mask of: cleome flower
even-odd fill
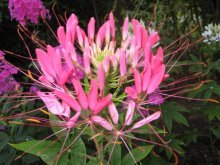
[[[86,135],[85,138],[93,139],[97,149],[97,154],[101,160],[99,145],[104,150],[112,137],[117,140],[121,140],[129,150],[125,140],[128,138],[134,139],[136,133],[140,132],[141,127],[148,125],[151,132],[151,123],[160,118],[161,114],[160,110],[148,107],[152,105],[159,105],[163,102],[162,97],[155,96],[159,90],[161,83],[169,76],[166,72],[164,61],[163,47],[157,47],[159,40],[159,34],[155,31],[149,34],[143,25],[137,20],[133,18],[130,22],[128,16],[125,20],[122,29],[121,42],[117,44],[116,37],[116,28],[113,14],[111,12],[107,21],[95,32],[95,18],[90,19],[86,33],[79,25],[77,16],[73,14],[68,18],[65,26],[60,26],[57,30],[57,36],[58,42],[55,46],[49,45],[36,49],[36,67],[40,75],[35,85],[39,84],[40,88],[33,92],[39,98],[43,101],[48,112],[44,111],[44,113],[55,116],[57,120],[53,119],[41,120],[36,117],[26,120],[40,123],[48,120],[52,127],[57,123],[57,126],[64,128],[59,131],[67,131],[65,141],[66,142],[69,135],[76,138],[66,147],[64,142],[58,157],[75,143],[81,136]],[[104,136],[103,141],[99,144],[99,140],[95,140],[97,136]],[[59,132],[53,132],[56,137]],[[146,112],[145,116],[140,112]],[[134,136],[130,136],[131,131]],[[63,139],[58,135],[59,139]]]
[[[100,28],[95,34],[95,19],[91,17],[87,30],[87,34],[79,27],[77,18],[73,13],[66,22],[66,27],[60,26],[57,31],[57,37],[60,45],[56,48],[48,44],[46,51],[41,49],[36,49],[37,61],[42,72],[39,81],[47,87],[50,87],[50,92],[46,93],[38,91],[37,94],[44,102],[50,113],[58,116],[67,118],[67,125],[69,128],[73,127],[75,122],[85,119],[85,116],[81,116],[82,112],[87,113],[86,118],[88,117],[90,121],[99,125],[107,130],[111,130],[115,127],[108,121],[111,117],[113,124],[121,124],[128,125],[132,124],[134,114],[139,114],[135,110],[140,102],[152,98],[152,94],[158,89],[163,80],[168,76],[165,72],[165,66],[163,62],[163,49],[159,47],[155,56],[152,49],[159,40],[158,32],[148,33],[144,26],[133,18],[131,22],[132,28],[132,32],[128,30],[129,23],[128,16],[125,20],[122,30],[122,40],[119,47],[116,46],[115,33],[115,26],[113,14],[109,13],[109,19]],[[115,103],[119,108],[121,102],[125,102],[128,106],[124,122],[119,121],[119,112],[126,113],[116,109]],[[146,118],[139,121],[135,121],[136,128],[143,125],[138,123],[148,123]],[[84,78],[77,76],[79,70],[83,73]],[[159,118],[160,113],[156,111],[157,117],[152,120]],[[79,56],[84,60],[80,62]],[[111,115],[105,119],[106,115]],[[125,99],[127,97],[132,99]],[[74,113],[69,110],[72,109]]]

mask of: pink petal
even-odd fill
[[[109,112],[111,117],[114,124],[118,124],[119,116],[119,115],[114,103],[111,103],[108,107]]]
[[[51,86],[51,82],[53,82],[53,78],[51,76],[51,79],[48,79],[48,75],[47,77],[44,75],[43,75],[39,77],[39,80],[43,83],[48,86]]]
[[[91,43],[94,39],[95,29],[95,19],[93,17],[89,20],[91,21],[89,22],[87,31],[89,40]]]
[[[71,42],[69,43],[74,44],[75,37],[76,33],[76,26],[78,25],[78,21],[77,17],[73,14],[71,14],[71,15],[67,21],[66,28],[66,43]]]
[[[43,92],[38,91],[37,94],[44,102],[49,111],[53,114],[56,115],[62,116],[69,117],[70,111],[67,110],[69,109],[65,110],[64,109],[64,108],[54,95],[51,93],[48,94],[48,95]]]
[[[142,79],[142,90],[145,91],[146,91],[149,84],[151,80],[151,68],[149,63],[148,61],[145,65],[144,69],[141,75]]]
[[[110,41],[110,23],[108,22],[106,22],[106,30],[105,35],[106,43],[109,43]]]
[[[71,107],[71,108],[77,112],[81,111],[81,108],[79,104],[73,97],[66,93],[61,91],[55,90],[54,92],[56,95],[58,97]]]
[[[136,47],[139,48],[141,47],[141,32],[139,20],[138,22],[136,19],[132,19],[133,30],[135,43]]]
[[[114,54],[115,55],[111,55],[111,62],[113,66],[114,69],[116,70],[118,66],[118,61],[116,55]]]
[[[103,44],[106,32],[106,30],[107,22],[103,24],[98,31],[96,38],[96,43],[99,49],[100,48],[101,50],[102,44]]]
[[[139,59],[139,49],[138,48],[134,48],[133,59],[132,63],[132,67],[135,68],[137,66]]]
[[[77,26],[76,22],[74,23],[69,27],[66,28],[66,43],[69,43],[74,44],[75,36],[76,26]]]
[[[159,118],[161,114],[161,112],[159,111],[149,116],[148,117],[143,119],[135,124],[131,129],[136,129],[143,126],[144,125],[150,123],[150,122],[155,120]]]
[[[129,20],[127,16],[124,21],[122,33],[122,37],[123,41],[127,38],[128,33],[129,21]]]
[[[78,25],[76,29],[78,42],[79,43],[82,48],[83,46],[83,36],[81,30],[79,26]]]
[[[141,48],[141,43],[142,39],[141,32],[141,26],[139,25],[135,28],[137,28],[136,32],[135,37],[136,48]]]
[[[150,56],[152,55],[151,52],[151,48],[150,44],[146,44],[144,48],[144,58],[145,62],[144,60],[145,63],[150,62],[152,57]]]
[[[88,108],[88,103],[86,95],[83,88],[82,87],[80,80],[76,79],[78,78],[73,78],[72,81],[72,83],[75,89],[77,96],[77,98],[81,106],[84,110],[87,110]]]
[[[86,74],[90,74],[91,73],[90,62],[90,57],[89,59],[90,52],[89,48],[86,47],[83,55],[83,59],[85,71]]]
[[[90,110],[93,111],[94,111],[97,103],[98,92],[98,88],[97,84],[95,80],[91,80],[91,84],[89,94],[88,92],[87,98]]]
[[[165,72],[165,66],[164,64],[162,65],[161,66],[158,72],[154,75],[153,75],[151,79],[147,90],[147,94],[149,94],[155,91],[159,86],[163,79]]]
[[[66,37],[65,33],[64,28],[65,27],[61,26],[57,29],[57,32],[58,40],[60,44],[64,49],[66,45]]]
[[[101,62],[98,67],[98,77],[99,87],[101,91],[103,91],[105,86],[105,73]]]
[[[132,87],[126,87],[125,89],[125,93],[127,93],[131,98],[135,99],[139,98],[138,97],[136,90]]]
[[[131,100],[130,99],[128,106],[128,108],[126,114],[125,121],[125,125],[130,125],[132,121],[134,113],[135,107],[135,102]]]
[[[163,49],[160,47],[159,46],[156,56],[154,63],[155,61],[154,68],[159,68],[162,63],[163,65],[163,57],[164,59],[163,53]]]
[[[70,108],[70,106],[64,102],[62,102],[62,104],[63,108],[65,113],[66,111],[67,115],[66,115],[69,119],[70,115],[70,111],[71,113]]]
[[[93,112],[94,115],[95,113],[95,115],[99,113],[107,106],[111,103],[111,100],[112,96],[113,95],[109,94],[107,96],[97,102],[96,106]]]
[[[75,14],[71,14],[67,21],[67,27],[71,27],[71,25],[76,24],[78,24],[78,20],[76,15]]]
[[[136,34],[137,29],[138,31],[139,21],[136,19],[132,19],[132,22],[131,20],[133,27],[133,32]]]
[[[51,61],[47,53],[40,49],[36,49],[37,60],[46,78],[51,82],[53,82],[53,79],[56,75],[51,65]]]
[[[150,35],[147,42],[151,43],[150,44],[150,46],[152,46],[158,42],[160,38],[159,37],[158,33],[156,32],[154,32],[151,34]]]
[[[57,77],[59,77],[62,71],[61,56],[59,52],[60,51],[55,51],[55,50],[52,46],[48,45],[47,44],[47,48],[48,56],[49,56],[51,60],[52,66],[55,72]]]
[[[68,41],[66,48],[66,50],[70,57],[70,59],[74,61],[75,62],[77,62],[77,57],[75,49],[71,43],[69,42]],[[64,48],[64,50],[65,50],[65,49]]]
[[[59,83],[60,85],[64,85],[70,76],[73,72],[73,69],[72,69],[66,68],[68,69],[64,69],[61,73],[60,75],[60,79]]]
[[[146,43],[147,43],[148,37],[148,32],[143,26],[141,29],[142,36],[141,34],[142,38],[141,40],[143,41],[141,41],[142,43],[141,47],[144,48]]]
[[[71,129],[75,124],[80,116],[80,114],[82,113],[78,112],[71,118],[70,119],[67,123],[66,125],[68,129]]]
[[[142,87],[141,78],[139,71],[135,68],[134,69],[134,75],[135,87],[137,94],[138,94],[142,92],[142,88],[141,90]]]
[[[110,56],[108,55],[106,55],[103,61],[103,68],[106,74],[108,73],[110,66]]]
[[[62,49],[63,56],[65,61],[66,66],[67,64],[68,69],[74,69],[74,66],[72,60],[70,56],[66,51],[66,49]]]
[[[120,73],[123,78],[127,72],[126,60],[126,56],[125,51],[121,50],[120,51]]]
[[[111,35],[113,40],[115,40],[115,24],[114,17],[112,12],[110,12],[109,17],[110,24],[111,30]]]
[[[92,116],[91,119],[94,123],[96,123],[104,128],[109,131],[113,130],[113,128],[111,124],[105,119],[99,116]]]

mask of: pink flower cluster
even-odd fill
[[[16,90],[14,89],[19,86],[19,85],[12,76],[13,74],[17,74],[18,71],[17,68],[16,68],[8,63],[4,58],[4,54],[0,49],[0,95],[10,91]]]
[[[87,120],[89,124],[96,124],[104,128],[109,131],[116,129],[116,125],[120,124],[124,125],[123,128],[127,127],[131,130],[136,129],[160,117],[160,110],[153,113],[149,112],[147,117],[140,116],[140,109],[143,110],[143,106],[149,103],[148,97],[156,91],[160,85],[168,76],[165,72],[165,66],[163,62],[163,50],[160,46],[154,54],[152,49],[159,40],[158,32],[149,33],[142,24],[137,20],[133,18],[131,22],[132,31],[129,31],[129,19],[126,17],[122,30],[122,40],[121,45],[117,48],[115,33],[115,26],[113,14],[111,12],[108,19],[95,34],[95,19],[92,17],[88,25],[87,33],[79,26],[77,17],[73,14],[67,19],[66,27],[60,26],[57,31],[57,36],[60,46],[58,49],[49,45],[44,50],[40,49],[36,49],[37,58],[42,74],[38,80],[41,84],[50,89],[50,92],[37,92],[38,96],[43,100],[49,112],[59,117],[65,122],[64,126],[69,129],[75,126],[78,122]],[[76,45],[82,53],[83,64],[80,64],[76,51]],[[78,69],[84,73],[84,77],[83,81],[77,75]],[[119,119],[119,113],[123,113],[125,117],[122,122]],[[123,104],[125,104],[127,111],[121,110]],[[67,83],[70,79],[72,86]]]
[[[8,6],[10,11],[11,19],[15,19],[23,26],[25,26],[27,22],[28,21],[29,21],[34,24],[38,24],[39,18],[42,14],[42,17],[50,19],[49,10],[46,9],[43,5],[43,4],[41,0],[9,0],[9,6]]]

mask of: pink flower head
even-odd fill
[[[57,35],[59,46],[55,48],[48,45],[46,50],[37,49],[36,51],[38,64],[42,73],[40,80],[42,84],[50,87],[54,91],[47,93],[38,93],[39,97],[44,101],[49,111],[56,115],[67,118],[66,126],[71,129],[79,119],[84,119],[91,124],[96,124],[109,131],[116,129],[123,124],[123,129],[130,126],[130,130],[136,129],[160,117],[160,111],[141,119],[140,113],[135,110],[140,108],[139,101],[146,102],[147,97],[149,102],[155,103],[152,99],[153,95],[167,76],[165,72],[164,57],[162,48],[158,48],[154,45],[159,42],[159,36],[157,32],[149,34],[145,27],[137,20],[133,18],[130,25],[128,17],[125,19],[122,30],[122,40],[121,44],[116,44],[115,21],[112,13],[109,13],[109,19],[104,22],[99,29],[95,33],[95,19],[91,18],[88,25],[86,34],[78,23],[77,17],[73,14],[69,17],[65,26],[60,26],[57,31]],[[124,107],[119,103],[126,103],[127,111],[118,111],[116,107]],[[124,123],[120,123],[119,116],[125,116]],[[108,109],[108,113],[101,113],[104,109]],[[77,55],[78,48],[80,53],[81,56]],[[158,49],[155,55],[153,49]],[[109,92],[115,92],[113,95]],[[82,118],[79,117],[82,112]],[[126,93],[128,95],[126,100]]]
[[[27,22],[28,21],[29,21],[34,24],[38,24],[39,20],[40,15],[41,16],[44,18],[46,18],[50,19],[49,10],[48,10],[44,7],[42,2],[40,1],[42,0],[9,0],[9,6],[8,6],[10,11],[11,19],[15,19],[23,26],[25,26]]]

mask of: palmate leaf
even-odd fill
[[[86,163],[86,149],[85,145],[82,140],[83,139],[79,139],[79,141],[78,139],[71,148],[71,153],[70,151],[71,157],[69,165],[70,163],[71,165],[71,163],[75,165],[85,165]]]
[[[110,146],[109,144],[108,151],[109,155],[111,155],[111,160],[110,158],[111,165],[116,165],[121,164],[121,145],[119,144],[111,144]],[[114,148],[112,147],[114,146]],[[113,148],[113,151],[112,149]]]
[[[220,139],[220,127],[216,128],[210,128],[210,129],[215,136],[219,139]]]
[[[168,130],[171,131],[172,129],[172,125],[174,120],[175,121],[179,123],[186,125],[184,126],[189,126],[188,121],[186,119],[180,112],[189,112],[186,108],[173,102],[169,102],[171,103],[164,104],[162,107],[162,117]]]
[[[55,162],[55,158],[59,152],[61,148],[61,143],[56,142],[52,141],[48,141],[32,140],[33,141],[29,141],[17,144],[9,144],[13,147],[24,152],[35,155],[39,156],[45,163],[50,164],[54,164]]]
[[[153,148],[153,145],[149,145],[147,146],[141,146],[136,148],[132,150],[131,151],[132,154],[136,161],[137,162],[141,161],[143,159],[150,153]],[[129,152],[128,154],[127,154],[123,157],[121,165],[134,165],[135,163],[133,159],[130,154]]]
[[[62,143],[63,142],[65,138],[65,136],[61,136],[64,131],[61,131],[66,127],[58,126],[57,127],[57,123],[61,123],[61,120],[55,115],[51,114],[49,115],[50,123],[51,127],[53,131],[59,139]]]
[[[9,144],[13,147],[17,149],[25,152],[31,154],[39,156],[45,163],[51,165],[56,164],[57,157],[61,150],[63,144],[60,143],[55,141],[47,141],[34,140],[30,141],[17,144]],[[74,163],[74,165],[85,165],[86,163],[86,149],[84,144],[82,140],[80,139],[76,141],[67,152],[62,153],[59,157],[58,165],[59,164],[65,164],[70,165]]]
[[[207,115],[209,121],[211,121],[216,118],[219,120],[220,120],[220,106],[218,105],[214,105],[210,104],[204,111],[204,114]]]
[[[184,152],[183,147],[182,149],[182,145],[184,145],[184,143],[180,140],[176,139],[172,139],[172,140],[169,144],[170,147],[178,152],[178,154],[182,155]],[[167,154],[168,159],[171,159],[172,155],[171,151],[167,149],[165,150],[166,152],[166,156]]]

